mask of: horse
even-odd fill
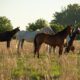
[[[19,27],[16,28],[10,31],[1,32],[0,35],[0,41],[2,42],[6,41],[7,43],[7,48],[11,47],[10,46],[10,42],[13,36],[14,36],[19,30],[20,32]]]
[[[43,43],[45,43],[53,47],[54,49],[57,45],[59,48],[59,56],[62,55],[62,54],[64,43],[65,38],[70,34],[72,30],[72,26],[70,25],[68,25],[65,29],[59,32],[54,35],[47,34],[43,33],[40,33],[35,36],[34,43],[34,58],[37,53],[37,57],[39,58],[39,51],[42,44]]]
[[[35,39],[36,34],[41,33],[51,34],[55,34],[56,33],[52,30],[53,29],[49,27],[45,27],[43,28],[38,31],[19,31],[16,35],[16,39],[18,40],[17,51],[18,53],[19,51],[20,46],[23,50],[23,44],[25,39],[27,42],[34,42],[34,37]]]
[[[66,52],[69,53],[70,49],[73,53],[75,49],[75,47],[73,45],[75,39],[78,33],[79,35],[80,33],[80,28],[78,28],[74,31],[73,32],[71,36],[70,35],[70,40],[69,41],[66,48],[65,47],[65,52],[64,53],[66,53]]]

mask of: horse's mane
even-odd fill
[[[54,35],[65,35],[66,31],[68,27],[66,27],[66,28],[61,31],[60,31]]]

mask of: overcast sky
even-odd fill
[[[25,30],[25,26],[29,24],[27,23],[31,23],[35,21],[40,18],[42,18],[48,21],[49,23],[53,18],[53,13],[61,11],[63,8],[70,4],[74,4],[75,3],[80,4],[80,0],[0,0],[0,16],[5,16],[9,19],[10,19],[12,24],[14,28],[18,26],[20,26],[21,29]]]

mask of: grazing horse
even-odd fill
[[[28,42],[34,42],[34,37],[35,39],[36,34],[41,33],[51,34],[55,34],[56,33],[52,30],[53,29],[49,27],[45,27],[40,30],[38,31],[19,31],[16,35],[17,40],[19,41],[17,46],[17,50],[19,53],[19,47],[23,48],[24,39],[25,40]]]
[[[65,47],[65,52],[69,53],[70,49],[73,53],[75,48],[73,45],[73,43],[78,33],[79,35],[80,31],[80,28],[77,28],[74,32],[73,30],[72,36],[71,34],[70,39],[68,43],[66,49]]]
[[[65,38],[71,33],[72,29],[72,27],[71,26],[67,26],[65,29],[59,32],[54,35],[47,34],[43,33],[40,33],[35,36],[34,43],[34,58],[37,53],[37,57],[39,58],[39,51],[42,43],[45,43],[55,48],[57,45],[59,48],[59,56],[62,54],[64,43]]]
[[[20,32],[19,27],[16,28],[10,31],[1,32],[0,35],[0,41],[2,42],[6,41],[7,43],[7,48],[11,47],[10,46],[10,42],[13,36],[14,36],[19,30]]]

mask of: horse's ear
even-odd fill
[[[16,28],[21,28],[19,26]]]

